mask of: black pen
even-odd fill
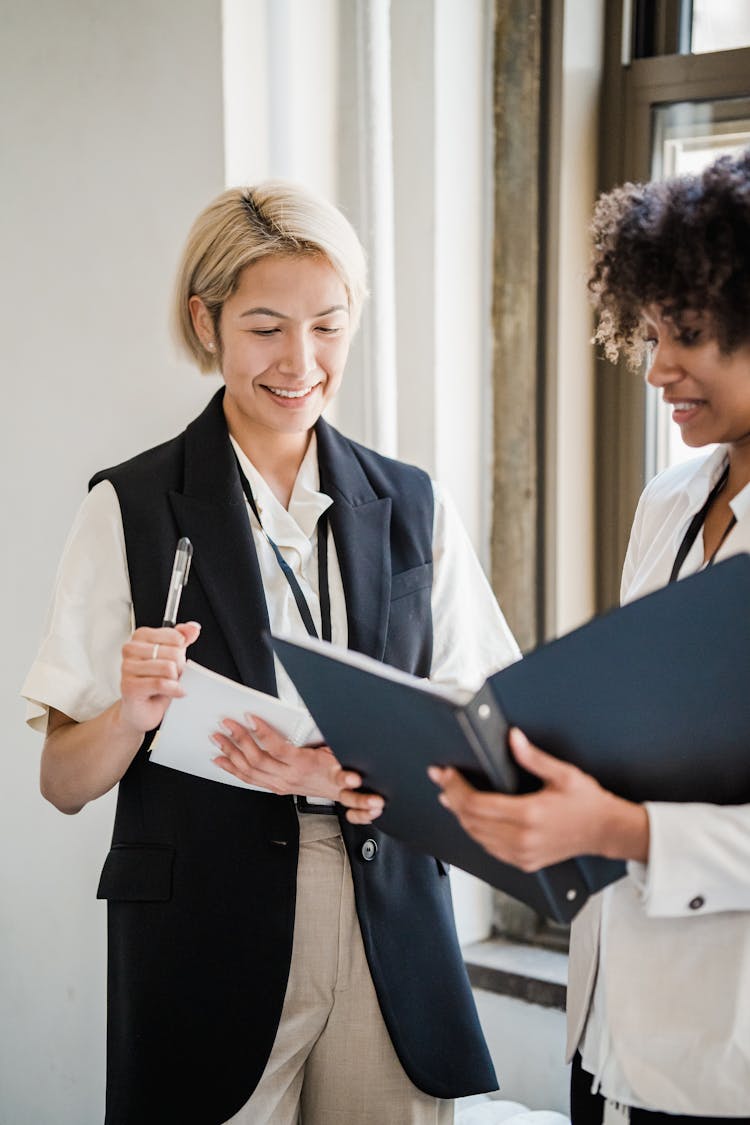
[[[163,627],[172,627],[176,624],[178,609],[182,591],[187,582],[193,550],[192,544],[189,539],[183,537],[178,541],[172,571],[163,622]]]

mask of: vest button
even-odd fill
[[[362,844],[361,852],[363,859],[370,862],[375,856],[378,849],[378,846],[376,841],[372,839],[368,839]]]
[[[689,908],[692,910],[698,910],[702,908],[705,904],[705,899],[702,895],[698,895],[689,901]]]

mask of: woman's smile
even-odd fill
[[[267,384],[260,385],[273,396],[279,400],[279,405],[286,408],[293,407],[309,397],[321,385],[321,381],[319,380],[304,387],[297,389],[286,388]]]
[[[664,401],[672,410],[672,420],[678,425],[686,424],[694,419],[702,408],[707,404],[707,400],[703,399],[697,399],[673,400],[669,399],[665,396]]]

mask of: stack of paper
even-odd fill
[[[284,703],[277,698],[247,687],[220,675],[192,661],[188,661],[182,675],[181,683],[186,692],[185,696],[172,701],[151,748],[150,761],[203,778],[249,789],[267,790],[244,782],[214,764],[213,760],[220,751],[210,736],[219,729],[223,719],[229,718],[246,725],[245,714],[255,715],[272,725],[295,745],[317,744],[324,740],[308,711],[301,707]]]

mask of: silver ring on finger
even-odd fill
[[[151,659],[155,662],[158,658],[159,643],[154,644],[151,655]]]

